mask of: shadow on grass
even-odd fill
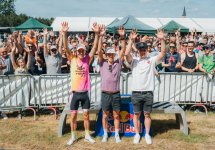
[[[177,127],[176,122],[176,120],[175,119],[163,120],[156,120],[156,119],[154,120],[153,118],[152,123],[152,137],[155,137],[157,135],[168,132],[170,130],[175,130],[175,129],[180,131],[181,130]],[[188,128],[188,133],[190,133],[190,128]],[[187,123],[190,124],[190,122]]]

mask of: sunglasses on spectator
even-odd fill
[[[109,71],[112,72],[112,65],[109,65]]]
[[[157,47],[160,48],[162,47]]]
[[[170,46],[170,48],[175,48],[175,46]]]
[[[55,52],[56,52],[56,49],[53,49],[50,51]]]
[[[7,51],[2,51],[2,55],[4,53],[7,53]]]
[[[147,45],[149,47],[153,47],[151,45]]]
[[[33,46],[28,46],[28,48],[33,48]]]
[[[210,48],[204,47],[203,46],[203,50],[208,50]]]
[[[201,43],[202,44],[198,44],[202,46],[205,44]]]
[[[183,45],[183,47],[187,47],[187,45]]]

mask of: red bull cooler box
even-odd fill
[[[130,137],[135,135],[133,120],[134,115],[133,108],[131,100],[131,95],[121,95],[121,108],[119,116],[120,120],[120,124],[119,131],[120,136],[126,136]],[[96,124],[95,132],[95,136],[99,136],[102,137],[104,133],[103,129],[102,120],[103,115],[102,110],[103,109],[100,109],[98,117]],[[108,136],[115,136],[115,132],[114,121],[113,112],[111,109],[109,114],[108,121]],[[142,111],[140,118],[140,136],[145,136],[144,116]],[[150,136],[152,136],[152,127],[150,130]]]

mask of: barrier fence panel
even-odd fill
[[[39,80],[38,85],[38,94],[36,95],[37,103],[39,104],[40,108],[49,107],[63,107],[69,102],[71,95],[71,82],[70,75],[68,74],[58,74],[56,75],[42,75],[37,79]]]
[[[32,84],[31,81],[31,80],[33,81],[34,80],[32,76],[30,75],[10,75],[8,76],[0,75],[0,109],[1,111],[4,110],[19,109],[31,107],[36,107],[36,103],[32,103],[34,104],[32,105],[30,105],[30,97],[35,97],[34,94],[35,94],[34,91],[31,91],[31,84],[34,88],[34,83]],[[35,102],[35,98],[33,98],[34,102]]]
[[[209,93],[209,87],[208,76],[202,73],[191,73],[186,72],[182,73],[159,73],[159,75],[155,77],[154,101],[174,101],[178,103],[179,104],[192,104],[199,103],[210,104]],[[131,94],[132,92],[130,88],[131,86],[132,79],[132,75],[133,74],[129,73],[126,78],[126,94]]]
[[[0,110],[18,109],[32,107],[36,107],[39,105],[40,108],[49,107],[63,107],[70,101],[71,95],[71,81],[70,74],[60,74],[56,75],[44,75],[38,76],[24,75],[20,75],[0,76]],[[159,73],[159,75],[155,77],[155,82],[154,101],[174,101],[180,104],[188,104],[203,103],[209,105],[215,105],[214,101],[215,95],[214,80],[212,81],[209,76],[202,73]],[[91,89],[89,92],[89,94],[92,104],[99,104],[101,97],[101,74],[90,74],[91,85]],[[121,94],[132,94],[131,91],[132,73],[126,74],[121,74],[120,79],[120,90]]]
[[[40,107],[40,108],[47,107],[63,107],[70,101],[71,95],[71,79],[69,74],[61,74],[59,75],[41,75],[38,79],[38,85],[37,83],[35,84],[36,94],[36,103],[38,103]],[[99,74],[94,73],[90,73],[91,89],[89,92],[89,96],[92,103],[93,104],[98,104],[100,103],[101,95],[101,75]],[[120,79],[121,81],[120,85],[121,93],[124,94],[124,83],[125,81],[123,76],[121,75]]]
[[[215,86],[214,88],[215,84],[215,79],[214,76],[212,80],[210,80],[211,82],[210,83],[210,87],[209,85],[210,89],[210,95],[209,100],[210,98],[210,104],[211,106],[215,106]]]

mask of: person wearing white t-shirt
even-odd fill
[[[145,127],[146,131],[145,138],[147,144],[152,144],[151,136],[149,134],[151,123],[151,121],[150,114],[152,110],[153,100],[153,93],[155,86],[155,70],[154,68],[160,63],[167,53],[166,50],[164,38],[164,31],[160,28],[156,35],[160,39],[161,43],[161,52],[156,56],[151,57],[147,57],[147,44],[144,42],[138,44],[139,58],[138,57],[134,57],[130,54],[132,47],[133,42],[135,38],[136,38],[138,34],[136,34],[137,30],[133,29],[131,32],[129,42],[125,53],[127,61],[130,65],[130,67],[132,71],[132,84],[131,88],[132,92],[132,102],[134,113],[134,119],[133,117],[134,126],[136,134],[134,137],[134,142],[135,144],[139,143],[140,139],[139,131],[140,123],[140,117],[141,111],[144,111],[145,121]]]

